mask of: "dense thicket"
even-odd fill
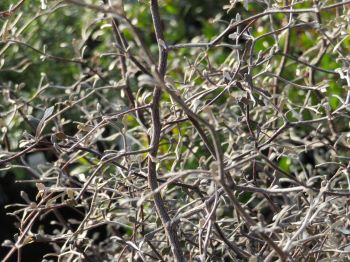
[[[4,260],[26,261],[21,252],[35,245],[50,246],[44,259],[55,261],[300,261],[324,261],[349,259],[349,176],[350,36],[350,1],[286,0],[190,1],[74,0],[8,1],[0,2],[0,134],[1,140],[0,165],[2,177],[11,176],[36,190],[33,196],[27,186],[20,194],[22,203],[6,205],[6,212],[15,218],[16,235],[3,241]],[[0,199],[1,205],[10,204],[7,199]]]

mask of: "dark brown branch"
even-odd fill
[[[148,182],[151,190],[156,190],[158,186],[157,179],[157,174],[155,158],[156,158],[159,145],[161,129],[160,114],[159,109],[160,105],[161,89],[160,87],[156,86],[153,93],[153,101],[151,109],[152,111],[152,122],[151,151],[149,152],[148,165]],[[171,219],[167,211],[161,196],[159,192],[154,194],[154,202],[171,246],[172,252],[176,261],[181,262],[185,260],[178,237],[177,224],[172,223]],[[167,60],[167,51],[163,48],[164,39],[159,12],[158,1],[156,0],[151,0],[151,10],[152,18],[159,50],[158,72],[163,80],[166,72]]]

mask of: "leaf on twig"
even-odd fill
[[[44,114],[39,123],[36,130],[36,136],[35,134],[36,139],[38,139],[42,132],[45,126],[45,121],[52,115],[54,108],[54,106],[47,108],[44,113]]]
[[[41,8],[42,10],[46,10],[47,8],[47,0],[41,0]]]

